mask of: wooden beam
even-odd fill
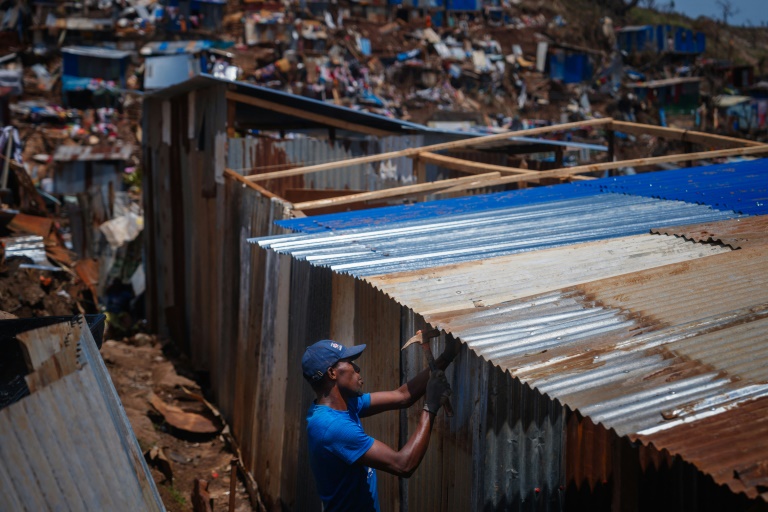
[[[422,194],[428,192],[461,185],[477,181],[485,181],[489,179],[497,178],[501,175],[495,171],[484,175],[464,177],[440,181],[399,187],[388,189],[373,191],[326,199],[297,203],[293,205],[294,209],[303,211],[332,206],[336,206],[350,203],[380,199],[386,198],[390,199]]]
[[[670,140],[675,140],[693,143],[706,146],[731,148],[732,147],[759,146],[763,143],[742,139],[694,131],[635,123],[613,120],[609,126],[613,130],[639,135],[650,135],[659,137]]]
[[[389,136],[397,133],[378,129],[345,121],[341,119],[326,116],[305,111],[301,109],[290,107],[242,94],[229,91],[226,94],[227,100],[231,100],[270,110],[320,123],[337,128],[359,132],[377,136]]]
[[[224,174],[228,177],[235,180],[240,182],[244,185],[256,191],[269,198],[278,199],[287,203],[288,201],[277,195],[271,192],[262,186],[245,179],[245,177],[230,169],[225,169]]]
[[[415,178],[417,183],[427,183],[427,176],[426,161],[418,157],[414,157],[413,166],[413,174]]]
[[[768,144],[757,147],[727,149],[686,154],[680,154],[630,160],[585,165],[568,168],[537,172],[534,178],[527,175],[510,176],[497,178],[492,178],[460,189],[464,190],[517,183],[534,179],[568,177],[584,173],[614,169],[625,167],[653,165],[663,163],[684,162],[694,160],[736,156],[753,155],[762,153],[768,155]],[[437,195],[453,193],[452,187],[435,193]]]
[[[235,129],[235,125],[237,105],[234,100],[227,99],[227,134],[228,138],[234,138],[236,134]]]
[[[246,179],[254,181],[264,181],[270,179],[281,178],[349,167],[366,163],[371,163],[395,158],[412,156],[425,152],[431,152],[466,147],[509,138],[509,137],[538,135],[557,131],[581,128],[591,126],[600,126],[609,124],[612,120],[610,117],[603,119],[596,119],[525,130],[507,132],[485,136],[471,138],[414,148],[409,148],[396,151],[338,161],[286,170],[247,176]]]
[[[483,174],[494,171],[504,175],[530,174],[534,171],[529,170],[470,161],[429,152],[423,152],[418,155],[418,160],[424,162],[438,165],[442,167],[458,171],[474,174]]]

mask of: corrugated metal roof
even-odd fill
[[[755,215],[768,214],[768,159],[748,161],[633,175],[583,182],[581,185],[606,191],[686,201],[691,203],[706,204],[715,208],[733,210],[740,213]]]
[[[383,209],[379,226],[374,212],[350,217],[328,216],[314,226],[327,231],[256,240],[261,246],[359,277],[467,344],[473,351],[538,390],[624,436],[645,441],[678,454],[735,491],[760,496],[768,478],[760,469],[768,460],[768,445],[755,441],[768,435],[768,421],[737,429],[734,422],[754,416],[755,401],[768,396],[768,351],[763,350],[768,319],[768,260],[761,245],[733,251],[727,246],[695,243],[680,237],[649,235],[617,238],[664,225],[702,224],[695,218],[732,219],[736,214],[689,203],[610,193],[614,180],[603,180],[609,185],[593,196],[582,192],[590,187],[553,188],[532,197],[544,201],[548,194],[574,194],[570,198],[493,208],[488,207],[490,198],[522,202],[529,197],[500,194],[448,204],[443,212],[435,203],[409,218],[403,209]],[[674,171],[672,187],[656,172],[625,186],[632,191],[659,184],[665,195],[688,197],[703,191],[705,199],[721,201],[717,187],[740,188],[732,182],[757,184],[751,163]],[[765,219],[750,219],[740,227],[735,219],[707,228],[713,240],[727,239],[729,235],[758,231]],[[367,226],[328,231],[333,222]],[[700,177],[692,192],[687,185],[697,173]],[[744,431],[754,440],[745,446]],[[482,211],[470,212],[474,203]]]
[[[595,180],[466,197],[369,210],[357,211],[287,220],[279,222],[280,227],[307,233],[331,230],[335,231],[441,217],[470,212],[478,213],[515,206],[553,201],[559,199],[593,196],[599,193],[612,192],[690,202],[752,215],[768,214],[768,159],[750,161],[606,178]]]
[[[58,146],[53,157],[54,161],[91,161],[118,160],[122,161],[130,159],[135,147],[129,144],[113,145],[107,145],[102,144],[94,146],[68,145],[62,145]]]
[[[131,57],[133,52],[100,47],[82,46],[69,46],[61,49],[61,53],[75,55],[85,57],[112,59],[123,59]]]
[[[182,41],[154,41],[146,43],[140,50],[140,55],[158,55],[181,54],[188,54],[197,53],[214,47],[214,42],[206,40],[184,40]]]
[[[744,217],[727,221],[652,229],[652,233],[680,236],[686,239],[701,242],[712,242],[727,245],[734,249],[749,247],[768,244],[768,215],[760,215],[762,216]]]
[[[480,213],[517,206],[535,204],[573,198],[591,197],[600,193],[600,189],[586,188],[582,182],[552,186],[538,187],[498,193],[469,196],[459,198],[340,213],[278,221],[281,227],[295,231],[307,233],[344,230],[439,218],[464,213]]]
[[[482,306],[502,303],[532,295],[605,278],[726,252],[731,249],[718,245],[694,244],[680,238],[665,236],[640,235],[568,246],[416,271],[372,276],[365,279],[376,287],[385,291],[401,304],[406,304],[424,316],[444,312],[471,311]]]
[[[632,84],[631,86],[637,88],[654,88],[685,83],[697,83],[702,81],[701,77],[676,77],[673,78],[658,80],[644,82]]]
[[[478,260],[522,252],[644,233],[659,225],[697,223],[734,218],[733,212],[720,212],[704,206],[680,202],[605,193],[598,195],[494,210],[492,216],[486,212],[462,214],[379,227],[303,235],[289,235],[251,240],[264,247],[359,277],[405,271]]]
[[[345,107],[305,97],[242,82],[235,82],[218,78],[205,74],[201,74],[179,84],[144,95],[148,98],[168,98],[194,90],[214,85],[227,84],[232,91],[278,104],[316,114],[338,119],[342,118],[347,122],[382,130],[405,134],[411,132],[442,132],[421,125]]]
[[[763,491],[768,475],[758,479],[752,471],[749,486],[735,475],[768,461],[768,445],[759,441],[768,434],[768,423],[740,423],[752,413],[741,405],[768,395],[768,353],[765,349],[765,334],[768,330],[768,259],[761,248],[735,251],[578,285],[503,303],[492,304],[469,310],[424,315],[427,321],[459,337],[479,355],[510,371],[517,378],[620,434],[643,440],[683,457],[738,492],[743,490],[752,498]],[[388,293],[396,293],[380,282],[375,283]],[[471,282],[472,274],[461,276],[461,282]],[[421,287],[417,276],[410,284]],[[673,445],[664,442],[675,437]]]

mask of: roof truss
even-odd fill
[[[249,185],[264,181],[323,172],[368,163],[374,163],[407,156],[414,160],[414,173],[418,184],[297,203],[291,206],[298,216],[300,212],[375,200],[412,197],[423,198],[428,194],[437,195],[459,194],[466,191],[513,184],[539,183],[543,179],[577,180],[593,178],[584,174],[627,167],[648,166],[666,163],[677,163],[726,157],[768,154],[768,144],[701,132],[619,121],[609,118],[604,118],[494,134],[338,161],[277,171],[260,173],[258,168],[248,171],[257,173],[245,176],[229,169],[226,175]],[[481,147],[489,143],[507,140],[512,137],[543,135],[588,127],[605,129],[610,143],[609,161],[598,163],[540,171],[476,162],[436,153],[441,151]],[[614,132],[653,136],[684,143],[685,153],[627,160],[613,161],[613,141]],[[434,164],[444,168],[472,175],[426,183],[425,164]],[[692,152],[693,143],[705,147],[705,151]],[[252,188],[266,191],[261,185]]]

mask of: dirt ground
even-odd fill
[[[221,424],[205,404],[190,397],[201,394],[200,386],[184,375],[194,376],[185,369],[183,361],[174,358],[170,352],[166,355],[159,341],[153,336],[139,334],[121,341],[108,340],[104,342],[101,352],[139,443],[145,455],[154,448],[160,448],[163,454],[158,458],[158,450],[154,450],[155,458],[149,465],[166,508],[172,512],[207,510],[193,507],[192,493],[195,480],[202,479],[208,481],[208,491],[213,504],[211,510],[217,512],[229,511],[231,462],[233,454],[222,433],[197,433],[172,427],[149,401],[159,399],[167,405],[179,407],[184,413],[194,413],[209,419],[220,428]],[[242,478],[238,478],[234,511],[241,512],[255,510],[251,505]]]

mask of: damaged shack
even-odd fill
[[[277,223],[296,233],[251,240],[269,268],[261,302],[265,315],[257,352],[259,383],[254,415],[272,419],[258,431],[260,468],[255,469],[267,494],[293,510],[321,510],[308,467],[303,417],[314,395],[307,385],[298,386],[300,355],[310,341],[329,337],[348,344],[365,342],[368,347],[359,360],[368,390],[391,389],[426,366],[420,351],[401,352],[400,347],[418,329],[431,325],[466,344],[450,371],[454,417],[439,416],[427,456],[411,479],[399,480],[379,471],[379,495],[386,510],[741,510],[764,507],[766,477],[759,469],[768,456],[761,440],[766,397],[765,302],[765,194],[766,159],[758,161],[605,179],[412,205],[295,219]],[[415,427],[418,415],[411,410],[363,419],[366,432],[391,446],[401,446]],[[746,192],[735,198],[728,191],[735,188]]]
[[[370,388],[393,388],[424,365],[417,354],[399,354],[400,344],[428,322],[467,344],[451,378],[462,403],[456,419],[437,426],[439,450],[428,454],[416,483],[381,476],[380,493],[385,509],[465,510],[519,506],[525,510],[558,510],[567,505],[587,507],[614,502],[634,507],[708,498],[714,507],[747,504],[761,492],[753,486],[742,492],[730,466],[709,467],[685,449],[671,452],[638,441],[660,413],[639,388],[631,388],[651,414],[637,419],[630,410],[616,422],[599,413],[601,400],[538,390],[539,381],[507,373],[531,354],[554,352],[562,334],[540,331],[554,316],[575,322],[552,329],[574,334],[573,353],[565,352],[566,361],[579,361],[586,343],[600,343],[606,331],[617,344],[636,329],[624,313],[599,308],[568,293],[575,284],[549,268],[533,268],[518,277],[554,274],[547,286],[523,283],[519,296],[512,280],[518,260],[489,273],[501,288],[496,296],[463,289],[459,284],[476,279],[471,274],[454,283],[429,276],[444,266],[480,265],[525,253],[533,265],[558,262],[565,266],[577,249],[584,249],[578,261],[614,261],[611,265],[574,264],[587,282],[618,278],[625,263],[630,274],[720,255],[724,249],[648,235],[651,228],[727,220],[762,211],[696,204],[691,195],[649,199],[639,189],[657,188],[668,180],[676,195],[682,185],[662,173],[622,196],[622,181],[596,180],[593,174],[638,165],[655,165],[768,152],[765,146],[754,142],[603,119],[496,134],[475,139],[241,83],[231,83],[204,75],[147,96],[144,136],[147,226],[147,311],[154,326],[169,333],[213,383],[213,394],[269,507],[314,511],[320,507],[307,466],[302,419],[311,398],[294,367],[309,340],[332,336],[345,343],[373,339],[366,364],[378,368],[369,378]],[[605,129],[608,152],[608,161],[537,169],[518,153],[526,143],[538,151],[571,150],[563,132],[578,129],[581,136]],[[612,133],[633,134],[649,133],[689,143],[730,149],[613,162]],[[408,413],[369,422],[368,432],[395,447],[408,434]],[[396,279],[415,271],[413,294],[428,301],[417,305],[369,276]],[[590,373],[599,363],[564,375],[566,387],[601,376]],[[260,241],[269,251],[253,248],[244,238],[278,235],[290,229],[304,234]],[[537,297],[560,290],[574,301],[553,304]],[[294,241],[312,254],[312,265],[291,248]],[[401,229],[429,243],[411,247],[411,235],[396,239]],[[646,345],[639,345],[632,361],[643,367]],[[512,301],[534,296],[530,318],[524,314],[530,305]],[[532,185],[553,185],[571,179],[575,184],[517,190]],[[606,393],[605,408],[624,407]],[[560,140],[524,139],[555,132]],[[655,485],[669,490],[652,496],[644,492]],[[617,330],[601,330],[606,317]],[[710,385],[695,388],[706,398]],[[443,296],[460,302],[434,303]],[[467,328],[447,324],[454,317]],[[690,486],[674,484],[685,475]],[[525,349],[528,337],[540,344]],[[346,241],[336,247],[334,232]],[[643,380],[640,368],[631,381]],[[624,366],[612,378],[624,377]],[[608,389],[618,381],[605,379]]]

